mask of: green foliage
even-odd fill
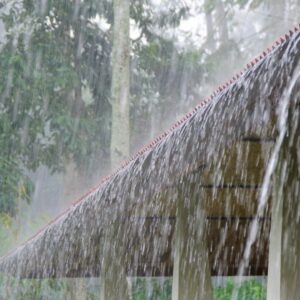
[[[133,300],[171,300],[172,287],[171,282],[172,282],[170,278],[164,279],[151,278],[151,279],[140,278],[136,278],[132,287],[132,296]]]
[[[46,6],[42,7],[40,1],[32,0],[21,1],[5,1],[2,6],[7,8],[1,12],[0,17],[7,27],[6,41],[0,50],[0,210],[13,216],[17,213],[19,200],[29,201],[33,187],[23,169],[35,170],[39,165],[46,165],[53,171],[63,171],[66,160],[70,159],[75,161],[82,172],[93,166],[101,153],[106,154],[109,147],[109,126],[110,106],[108,100],[110,80],[109,65],[109,39],[90,20],[97,14],[106,14],[109,6],[98,5],[98,1],[85,1],[76,7],[72,1],[47,1]],[[83,99],[82,90],[85,85],[90,89],[93,101],[88,104]],[[98,86],[99,76],[105,77],[102,88]]]
[[[10,248],[13,244],[13,243],[15,236],[13,228],[14,223],[14,219],[8,214],[4,213],[0,213],[0,238],[1,242],[0,251],[0,256],[6,253]]]
[[[50,279],[36,280],[28,279],[18,280],[9,276],[0,274],[0,299],[30,299],[34,300],[41,299],[63,299],[70,298],[75,293],[74,288],[78,284],[77,279],[68,280],[62,279]],[[134,278],[132,281],[132,300],[171,300],[172,290],[172,278]],[[232,300],[234,291],[237,293],[237,300],[266,300],[266,290],[264,285],[260,282],[256,280],[248,280],[243,282],[240,286],[236,286],[233,280],[228,280],[224,287],[215,287],[213,291],[214,293],[214,300]],[[100,280],[96,278],[92,279],[79,279],[82,284],[82,292],[86,295],[87,299],[98,299],[99,295]]]
[[[49,279],[40,280],[26,279],[21,279],[19,280],[15,278],[0,274],[0,299],[11,299],[18,300],[29,299],[33,300],[44,299],[50,299],[63,300],[69,292],[69,287],[67,281],[63,280]]]
[[[109,159],[111,116],[110,94],[111,76],[111,66],[110,62],[113,18],[112,9],[112,1],[77,1],[75,6],[74,1],[49,0],[44,3],[38,0],[15,0],[3,2],[0,17],[6,26],[6,41],[0,51],[0,144],[1,148],[0,161],[12,162],[19,167],[10,171],[0,169],[1,191],[4,196],[0,198],[0,211],[11,202],[10,213],[16,215],[19,183],[25,186],[26,193],[23,197],[27,202],[30,198],[31,184],[23,173],[23,169],[34,170],[41,165],[46,165],[53,171],[63,171],[66,160],[74,160],[81,173],[93,172],[98,165],[99,158]],[[133,43],[133,76],[132,95],[137,113],[132,111],[132,126],[140,127],[133,120],[138,117],[142,119],[144,112],[148,113],[151,109],[150,99],[154,99],[153,94],[162,99],[160,103],[166,106],[175,93],[177,98],[180,93],[182,75],[178,76],[164,88],[166,83],[161,80],[172,71],[172,52],[176,51],[173,41],[158,36],[153,27],[165,28],[177,26],[188,13],[188,8],[179,2],[171,7],[170,14],[163,11],[158,14],[147,0],[131,1],[131,16],[141,30],[141,36],[146,37],[147,43],[138,40]],[[109,30],[102,30],[94,19],[97,15],[111,25]],[[83,89],[89,89],[92,100],[87,103],[84,98]],[[179,88],[172,95],[168,95],[173,84]],[[182,68],[183,58],[177,70]]]
[[[237,300],[266,300],[266,289],[264,285],[260,282],[254,279],[244,281],[241,285],[237,286],[233,280],[227,280],[225,287],[214,287],[213,292],[214,300],[231,300],[235,291],[237,294]],[[132,286],[133,290],[133,300],[164,300],[171,299],[172,289],[172,278],[162,279],[158,279],[154,278],[150,279],[141,278],[137,278]]]
[[[33,190],[33,185],[30,179],[25,175],[23,173],[19,166],[14,162],[10,160],[6,160],[0,156],[0,212],[5,215],[14,216],[18,213],[19,203],[22,201],[30,202],[30,198]]]
[[[223,287],[218,287],[214,288],[214,300],[231,300],[233,297],[234,293],[237,293],[237,300],[265,300],[266,298],[266,289],[264,285],[260,282],[254,279],[253,280],[249,280],[245,281],[238,286],[235,284],[233,280],[229,280],[227,281],[225,286]]]
[[[231,300],[232,298],[233,293],[235,288],[235,285],[233,281],[232,280],[228,280],[225,286],[226,287],[218,287],[214,288],[213,292],[214,298],[214,300]]]
[[[243,300],[262,300],[266,299],[266,289],[262,284],[255,280],[249,280],[251,281],[247,281],[241,285],[238,291],[238,299]]]

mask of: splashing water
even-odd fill
[[[183,124],[179,124],[165,137],[143,151],[118,172],[73,206],[62,216],[28,242],[6,257],[0,260],[0,270],[17,277],[24,278],[94,277],[106,275],[109,279],[107,284],[110,288],[114,285],[121,284],[121,278],[126,272],[132,276],[156,276],[171,275],[174,256],[174,229],[178,212],[178,201],[181,201],[182,209],[190,213],[185,223],[187,232],[193,234],[180,243],[177,250],[183,248],[185,242],[187,250],[193,249],[187,256],[187,261],[183,263],[183,270],[194,264],[197,273],[204,269],[203,265],[199,266],[193,253],[195,246],[199,246],[195,237],[203,237],[203,227],[207,226],[211,239],[208,248],[216,253],[213,261],[216,275],[229,273],[229,267],[222,264],[232,253],[226,243],[226,238],[231,234],[233,225],[239,228],[239,233],[246,234],[239,218],[234,219],[231,215],[234,211],[233,198],[242,198],[244,190],[256,188],[255,181],[227,182],[225,173],[230,164],[226,159],[226,149],[244,137],[245,133],[255,131],[264,134],[264,125],[270,121],[270,109],[264,95],[285,85],[281,78],[274,75],[289,71],[289,64],[297,65],[299,58],[299,49],[295,50],[297,55],[291,55],[280,59],[281,53],[289,55],[292,49],[282,47],[272,53],[258,64],[256,68],[248,70],[243,76],[227,88],[220,89],[205,107],[197,109]],[[291,95],[299,76],[299,66],[293,72],[288,85],[279,102],[278,111],[278,129],[279,133],[265,172],[255,216],[251,224],[242,259],[237,274],[243,275],[250,259],[251,249],[257,238],[260,226],[259,222],[267,205],[271,181],[287,129],[288,110]],[[219,193],[224,193],[223,199],[225,203],[217,213],[212,206],[217,206]],[[210,215],[205,219],[202,208],[211,208]],[[216,231],[221,236],[216,248],[214,239]],[[242,170],[242,180],[248,177],[247,171]],[[299,36],[288,45],[299,44]],[[242,150],[238,148],[236,156],[242,155]],[[250,210],[252,203],[247,203],[246,208]],[[225,169],[220,157],[225,158]],[[236,191],[232,198],[231,190]],[[278,66],[278,60],[283,64]],[[236,175],[234,171],[231,180]],[[269,76],[266,80],[265,73]]]
[[[277,138],[269,160],[267,166],[263,180],[262,187],[259,196],[259,200],[256,215],[250,227],[247,239],[242,262],[239,267],[238,276],[242,276],[245,272],[245,268],[249,263],[249,258],[251,253],[251,249],[255,241],[256,241],[259,228],[259,218],[263,216],[268,200],[270,190],[272,182],[272,178],[279,162],[279,155],[287,132],[288,118],[289,108],[292,100],[291,96],[294,89],[300,77],[300,66],[296,67],[287,87],[284,91],[278,105],[277,113],[278,117],[277,126],[279,134]],[[237,298],[237,294],[235,291],[233,299],[236,300]]]

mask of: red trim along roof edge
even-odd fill
[[[0,258],[1,260],[10,255],[19,249],[25,246],[26,244],[34,239],[47,229],[48,227],[57,222],[63,217],[67,215],[72,209],[90,196],[98,191],[102,185],[128,166],[132,162],[136,160],[136,159],[152,149],[158,144],[189,119],[198,111],[209,103],[218,95],[223,91],[233,84],[250,69],[263,60],[267,56],[285,42],[289,40],[292,36],[300,31],[300,23],[286,33],[285,35],[281,36],[269,47],[265,50],[259,55],[253,58],[243,69],[243,71],[238,72],[230,79],[224,83],[214,90],[210,96],[204,99],[194,108],[183,117],[172,125],[169,129],[161,134],[149,143],[145,145],[131,157],[122,163],[120,167],[115,170],[109,175],[101,178],[99,183],[89,190],[84,194],[80,197],[74,201],[72,201],[70,206],[49,222],[34,234],[34,235],[4,256]]]

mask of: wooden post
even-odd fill
[[[107,230],[106,233],[106,241],[104,241],[104,247],[100,278],[100,300],[129,300],[129,286],[127,281],[126,272],[126,254],[124,248],[124,238],[125,234],[121,223],[117,222],[113,222]]]
[[[267,300],[281,300],[298,299],[300,294],[300,133],[299,108],[290,113],[289,126],[280,152],[277,170],[273,180],[272,215],[272,223],[270,237],[268,277],[267,296]]]
[[[119,300],[121,299],[128,300],[130,299],[129,294],[129,287],[124,269],[121,267],[114,266],[112,265],[109,271],[104,274],[102,274],[100,278],[101,282],[100,289],[100,300]],[[114,263],[112,260],[112,264]]]
[[[274,180],[274,189],[272,207],[272,219],[270,235],[269,255],[268,270],[267,295],[267,300],[280,300],[280,292],[281,288],[280,284],[281,278],[281,260],[282,250],[281,246],[282,242],[282,206],[281,195],[279,187],[279,183]]]
[[[175,234],[175,248],[173,277],[172,294],[172,300],[181,300],[185,299],[202,300],[208,300],[212,299],[212,287],[210,269],[206,244],[205,229],[205,220],[206,220],[204,211],[189,203],[189,199],[185,199],[184,194],[178,198]]]

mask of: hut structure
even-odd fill
[[[47,278],[99,276],[102,282],[101,299],[127,299],[127,287],[126,276],[173,276],[172,299],[212,299],[211,275],[268,275],[267,300],[286,300],[299,299],[300,291],[300,137],[300,39],[299,28],[297,27],[248,65],[246,69],[220,88],[168,131],[143,149],[116,172],[110,176],[27,242],[0,260],[0,271],[20,278]]]

